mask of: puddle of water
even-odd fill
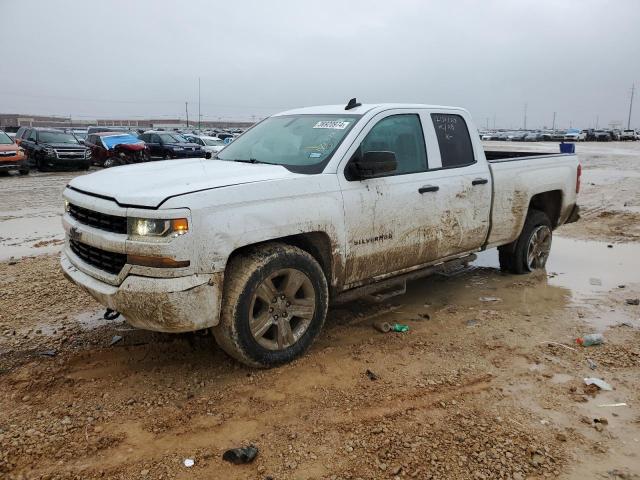
[[[0,222],[0,261],[7,260],[12,257],[19,258],[30,255],[38,255],[56,252],[61,249],[60,241],[64,240],[64,234],[59,214],[43,215],[7,219]]]
[[[548,284],[570,289],[575,299],[590,297],[616,289],[621,285],[636,283],[640,280],[640,244],[609,244],[602,242],[577,240],[554,236],[551,252],[546,269],[550,276]],[[478,258],[474,265],[499,268],[497,249],[479,253]],[[612,245],[613,249],[607,246]]]

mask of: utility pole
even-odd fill
[[[595,128],[596,130],[598,129],[599,119],[599,115],[596,116]]]
[[[493,121],[493,128],[495,131],[496,127],[496,115],[494,112]]]
[[[201,109],[200,111],[201,103],[201,97],[200,93],[201,91],[200,84],[201,86],[200,78],[199,76],[198,81],[198,129],[200,132],[201,126]]]
[[[486,128],[488,131],[489,127],[489,117],[486,117]]]
[[[552,126],[552,130],[555,131],[556,117],[556,112],[553,112],[553,119]]]
[[[188,108],[188,102],[185,102],[186,119],[187,127],[188,129],[189,125],[189,121]]]
[[[527,128],[527,103],[525,103],[524,106],[524,126],[523,130],[526,130]]]
[[[635,89],[635,84],[632,84],[632,85],[629,110],[628,121],[627,129],[630,129],[630,125],[632,112],[632,108],[634,95]]]

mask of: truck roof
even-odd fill
[[[382,103],[378,104],[365,104],[345,111],[345,104],[337,105],[331,105],[315,106],[293,109],[275,114],[274,116],[287,115],[314,114],[324,114],[349,115],[351,114],[362,115],[372,110],[385,110],[393,108],[403,108],[414,109],[418,108],[454,110],[465,111],[465,109],[459,107],[432,105],[421,104],[387,103]]]

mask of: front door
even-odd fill
[[[425,115],[415,111],[393,110],[378,114],[357,138],[347,157],[352,161],[366,151],[390,151],[395,154],[398,164],[396,171],[384,177],[362,180],[349,179],[348,163],[344,170],[347,174],[339,173],[344,204],[346,239],[345,287],[350,287],[390,273],[423,263],[427,259],[433,256],[437,243],[436,224],[442,206],[438,200],[438,190],[430,181],[432,173],[428,171],[428,158],[422,125]]]

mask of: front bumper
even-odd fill
[[[86,167],[91,165],[92,160],[91,157],[85,158],[60,158],[52,156],[46,156],[40,161],[42,165],[52,169],[59,168],[69,168],[73,169]]]
[[[0,171],[17,170],[28,170],[29,166],[25,157],[18,159],[3,159],[0,163]]]
[[[164,332],[186,332],[207,328],[217,324],[220,304],[220,293],[222,289],[222,272],[209,275],[192,275],[174,278],[154,278],[131,275],[125,278],[121,284],[116,286],[103,282],[79,270],[72,262],[70,253],[65,250],[61,257],[61,266],[64,274],[67,278],[81,287],[101,304],[124,315],[128,323],[139,328]]]

